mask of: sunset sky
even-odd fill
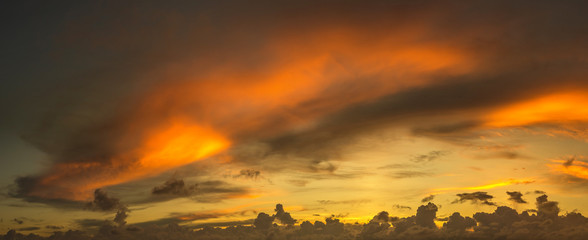
[[[278,202],[297,220],[323,220],[333,214],[344,223],[366,223],[382,210],[399,217],[411,216],[422,203],[437,203],[439,220],[456,212],[469,216],[477,212],[493,212],[499,204],[520,211],[535,208],[535,199],[546,192],[562,211],[588,214],[588,5],[585,1],[397,1],[164,1],[22,1],[0,4],[2,22],[0,100],[0,234],[14,228],[21,232],[47,235],[58,229],[96,230],[105,220],[112,220],[122,207],[128,210],[127,224],[145,225],[175,223],[185,226],[248,224],[261,212],[273,213]],[[466,193],[486,192],[492,199],[468,199]],[[507,192],[521,192],[526,203],[513,201]]]

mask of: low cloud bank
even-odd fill
[[[24,235],[12,229],[4,235],[0,235],[0,240],[90,240],[164,239],[184,240],[201,239],[353,239],[366,240],[389,239],[511,239],[531,239],[535,240],[562,239],[584,239],[588,234],[588,219],[579,213],[573,212],[560,215],[558,202],[552,201],[545,194],[536,198],[537,209],[520,212],[506,206],[498,206],[493,213],[478,212],[471,217],[462,215],[458,212],[453,213],[450,217],[442,219],[437,217],[438,206],[431,202],[420,206],[413,216],[402,218],[391,216],[385,211],[378,213],[367,224],[345,224],[332,215],[323,221],[299,221],[291,217],[290,213],[286,212],[282,204],[277,204],[273,216],[261,211],[251,225],[234,225],[223,228],[208,226],[196,229],[190,226],[181,226],[176,223],[171,223],[164,226],[153,224],[152,226],[126,225],[124,221],[129,212],[119,210],[113,221],[106,221],[94,235],[77,229],[65,232],[59,231],[48,237],[42,237],[34,234]],[[444,223],[439,228],[435,221]],[[516,199],[518,194],[508,193]]]

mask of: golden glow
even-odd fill
[[[368,101],[408,88],[425,85],[438,80],[438,74],[460,74],[473,70],[476,62],[467,51],[443,43],[415,42],[422,34],[421,30],[409,29],[370,40],[370,44],[363,44],[365,34],[361,34],[362,30],[329,28],[308,33],[304,44],[292,42],[290,36],[278,36],[267,43],[267,47],[260,50],[259,55],[271,58],[244,68],[242,61],[229,61],[202,71],[195,71],[200,63],[187,61],[176,68],[155,71],[158,78],[171,80],[160,82],[139,96],[133,110],[123,113],[118,124],[125,127],[109,139],[114,147],[95,159],[69,159],[52,167],[30,194],[39,197],[88,200],[95,189],[145,178],[203,159],[221,152],[243,136],[253,136],[257,139],[271,137],[287,131],[295,131],[311,126],[329,114],[340,110],[352,104]],[[239,196],[235,198],[254,198],[258,195]]]
[[[487,116],[487,125],[493,127],[523,126],[537,123],[554,122],[558,123],[576,121],[588,121],[588,94],[583,92],[566,92],[544,96],[507,106],[496,111]]]
[[[479,186],[467,187],[442,188],[434,189],[432,194],[438,194],[443,192],[459,190],[467,190],[474,191],[491,189],[501,187],[513,185],[524,184],[529,184],[535,182],[535,180],[531,179],[509,179],[507,180],[502,180],[492,183]]]
[[[563,163],[567,161],[561,160],[553,160],[552,162],[558,163],[556,164],[547,164],[548,167],[553,171],[560,173],[583,179],[588,179],[588,163],[587,163],[580,161],[574,161],[571,165],[567,166],[563,165]]]
[[[187,164],[199,159],[207,157],[217,153],[225,149],[229,146],[229,141],[217,133],[210,129],[196,125],[188,125],[180,123],[175,123],[163,131],[156,133],[147,140],[144,147],[141,151],[145,153],[143,157],[138,161],[141,167],[147,169],[161,169],[166,170]]]
[[[86,200],[91,198],[93,191],[98,188],[114,185],[155,175],[163,172],[213,155],[229,147],[230,142],[222,136],[209,128],[180,121],[175,121],[169,125],[149,135],[140,147],[123,155],[122,154],[107,162],[69,163],[62,163],[54,166],[54,173],[40,180],[40,184],[31,195],[39,197],[56,198],[63,198],[77,200]],[[60,188],[56,190],[44,187],[57,184]]]

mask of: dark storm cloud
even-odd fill
[[[148,108],[152,89],[181,82],[185,73],[195,79],[205,79],[223,67],[241,73],[245,68],[263,72],[278,60],[296,58],[288,55],[276,57],[268,48],[281,45],[284,38],[306,49],[306,38],[342,25],[361,37],[350,46],[368,47],[384,41],[385,45],[403,47],[402,43],[388,42],[384,31],[402,36],[405,30],[416,28],[424,33],[410,40],[410,44],[434,45],[474,55],[480,66],[464,73],[437,72],[415,73],[419,78],[435,80],[429,83],[393,91],[365,101],[337,104],[340,100],[379,88],[376,79],[393,80],[398,76],[387,69],[375,73],[358,70],[356,56],[343,50],[325,50],[338,64],[349,70],[353,79],[374,84],[345,84],[318,89],[319,94],[303,101],[269,109],[270,114],[252,119],[253,127],[245,128],[239,111],[219,119],[212,117],[210,124],[227,133],[235,144],[251,141],[264,142],[269,147],[262,158],[234,154],[235,160],[255,165],[271,155],[283,159],[267,167],[278,172],[299,166],[317,174],[334,173],[339,169],[330,159],[340,154],[341,147],[352,142],[357,135],[397,124],[409,124],[417,135],[433,137],[451,138],[450,134],[480,127],[481,122],[474,113],[543,94],[569,88],[586,89],[586,49],[582,47],[587,40],[585,2],[557,3],[550,1],[537,1],[533,3],[502,1],[472,1],[467,3],[410,1],[334,1],[314,2],[298,1],[286,4],[276,2],[219,4],[209,3],[175,3],[168,5],[154,2],[136,5],[129,3],[86,3],[64,8],[51,7],[51,17],[42,15],[41,19],[51,19],[52,33],[37,41],[52,39],[46,51],[57,55],[49,66],[54,70],[41,71],[43,77],[30,83],[51,82],[24,96],[33,99],[8,110],[12,118],[39,120],[25,124],[24,138],[47,155],[54,164],[47,172],[17,179],[17,196],[26,199],[82,199],[71,194],[90,190],[82,188],[90,183],[101,183],[107,179],[114,185],[141,178],[125,178],[139,171],[134,153],[148,130],[167,122],[169,116],[180,113],[193,120],[207,119],[214,109],[226,109],[221,105],[212,107],[204,89],[193,93],[195,100],[187,104],[176,104],[173,97],[184,96],[171,87],[170,94],[155,100],[160,108]],[[433,116],[471,112],[471,117],[438,123]],[[12,30],[19,39],[43,25],[35,24],[31,31]],[[296,128],[298,118],[312,122],[308,127]],[[287,161],[291,155],[305,158],[299,161]],[[162,173],[156,167],[145,175]],[[400,177],[416,176],[400,172]],[[3,98],[1,102],[18,102]],[[333,113],[322,117],[321,112]],[[29,110],[35,113],[18,113]]]
[[[523,195],[521,192],[513,191],[514,192],[506,191],[507,195],[509,195],[509,196],[508,200],[512,201],[516,203],[520,203],[524,204],[528,202],[522,199]]]
[[[494,197],[491,195],[487,194],[487,192],[474,192],[472,193],[461,193],[456,195],[460,198],[452,202],[453,203],[462,203],[467,201],[471,201],[474,204],[482,204],[487,205],[494,206],[497,204],[491,201]]]

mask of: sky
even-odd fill
[[[184,227],[248,225],[263,211],[280,220],[284,210],[300,223],[333,217],[346,224],[368,223],[380,212],[407,219],[429,202],[435,205],[435,226],[442,226],[455,211],[466,217],[483,212],[494,213],[499,205],[521,212],[554,202],[561,215],[573,213],[588,214],[588,19],[585,1],[395,1],[22,1],[1,3],[2,19],[0,97],[0,234],[12,229],[28,234],[50,235],[56,230],[97,231],[107,220],[134,226],[177,224]],[[275,204],[284,204],[279,212]]]

